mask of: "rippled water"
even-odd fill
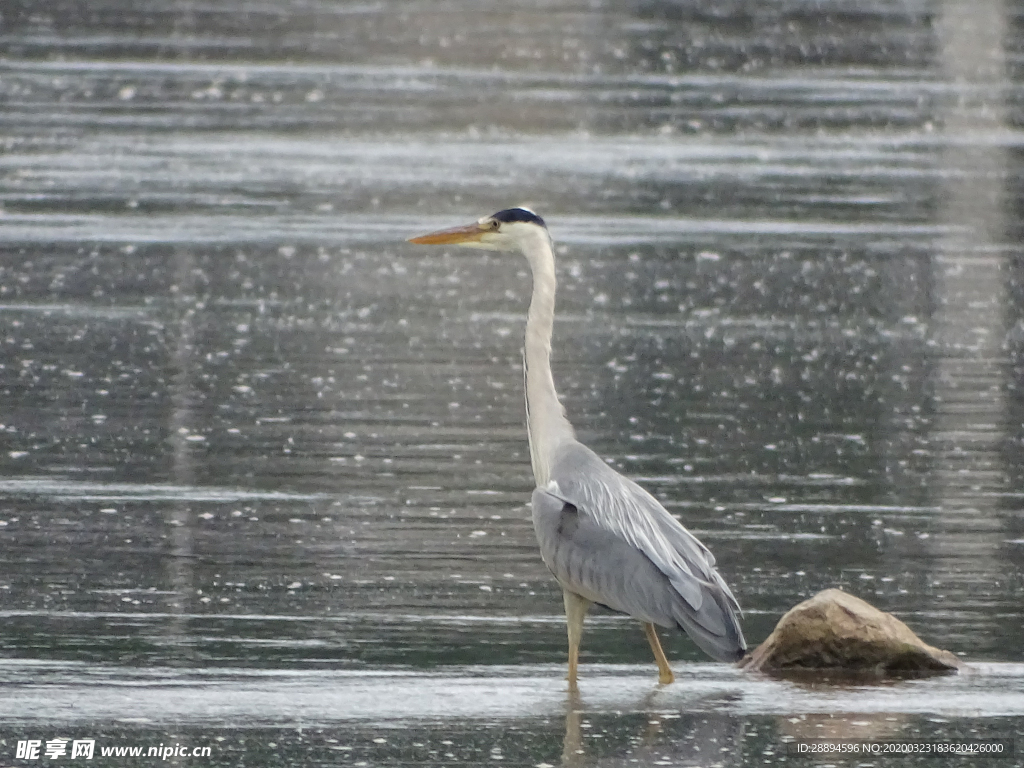
[[[0,623],[0,753],[12,760],[17,739],[91,738],[104,745],[210,744],[213,765],[767,765],[787,761],[786,738],[1018,738],[1024,735],[1024,511],[1020,207],[1023,151],[1018,4],[738,2],[713,8],[689,3],[301,3],[290,6],[112,1],[74,5],[41,2],[4,10],[0,27]],[[404,238],[524,202],[543,214],[558,245],[560,287],[554,374],[581,439],[646,486],[710,546],[744,607],[747,639],[759,643],[786,609],[820,589],[837,585],[899,615],[926,640],[976,664],[974,675],[882,686],[776,682],[708,662],[684,637],[664,638],[680,682],[660,689],[638,626],[595,612],[585,635],[581,699],[565,694],[561,596],[537,555],[527,504],[532,485],[523,417],[519,350],[530,283],[525,262],[511,255],[414,248]]]

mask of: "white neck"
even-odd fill
[[[575,435],[556,392],[550,365],[551,342],[554,317],[556,285],[554,259],[548,235],[539,229],[535,236],[524,242],[521,247],[530,264],[533,275],[533,292],[527,319],[524,358],[528,431],[533,470],[537,487],[544,487],[549,480],[551,462],[554,450],[568,442],[575,441]]]

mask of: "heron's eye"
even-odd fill
[[[491,220],[488,224],[489,229],[492,231],[498,231],[500,228],[500,223],[496,220]]]

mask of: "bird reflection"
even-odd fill
[[[713,764],[717,766],[737,766],[741,764],[744,732],[742,719],[720,714],[719,706],[706,714],[687,714],[665,713],[664,708],[658,706],[661,690],[653,689],[621,715],[609,714],[600,718],[605,724],[606,745],[626,741],[630,746],[623,751],[599,756],[589,752],[582,736],[587,729],[582,726],[587,708],[579,691],[569,690],[565,705],[565,727],[560,766],[564,768],[612,768],[641,765],[702,766]],[[666,721],[680,719],[679,727],[666,728]],[[644,716],[642,724],[635,722],[638,715]]]
[[[569,688],[566,704],[565,733],[563,740],[563,747],[561,761],[562,768],[577,768],[583,765],[584,751],[582,746],[581,723],[581,717],[583,709],[582,698],[577,688]]]

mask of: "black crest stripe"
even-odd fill
[[[541,217],[531,211],[521,208],[510,208],[498,212],[492,215],[491,219],[504,223],[520,222],[537,224],[542,227],[547,227]]]

